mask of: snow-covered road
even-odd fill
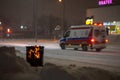
[[[35,45],[40,45],[45,47],[44,50],[44,56],[47,57],[61,59],[66,60],[70,60],[80,62],[90,63],[94,64],[98,64],[105,65],[113,67],[120,69],[120,49],[117,48],[117,50],[114,46],[110,47],[108,45],[108,48],[103,50],[104,51],[98,52],[92,51],[90,50],[86,52],[81,50],[76,50],[78,51],[72,50],[74,49],[61,50],[58,43],[56,42],[38,42],[24,41],[18,42],[20,41],[1,41],[0,44],[2,46],[15,46],[16,50],[20,51],[20,54],[22,54],[24,58],[26,55],[25,56],[26,50],[26,46]]]

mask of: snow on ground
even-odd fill
[[[82,67],[76,68],[76,65],[75,64],[71,64],[67,66],[60,66],[60,65],[58,66],[54,64],[49,63],[45,63],[44,67],[31,67],[24,59],[19,57],[15,55],[15,51],[16,52],[14,47],[0,47],[0,80],[120,80],[120,76],[114,74],[114,73],[104,70],[95,68],[87,67]],[[49,57],[48,60],[50,61]]]
[[[26,61],[22,59],[23,58],[17,57],[16,58],[15,51],[14,47],[0,47],[0,52],[1,50],[0,55],[0,80],[20,80],[16,78],[18,77],[19,79],[21,76],[21,80],[24,76],[25,79],[25,77],[30,80],[31,80],[33,79],[29,79],[33,77],[35,78],[39,77],[35,75],[33,70],[31,68],[28,63],[24,62]]]
[[[120,74],[120,73],[114,73],[104,70],[96,68],[90,67],[86,67],[84,66],[80,67],[76,66],[77,62],[76,64],[69,61],[63,61],[59,59],[55,60],[57,59],[45,58],[46,63],[45,61],[44,67],[37,67],[39,68],[31,67],[25,60],[25,59],[18,57],[15,52],[16,52],[14,47],[4,47],[0,47],[0,80],[34,80],[120,80],[120,75],[116,75],[119,74]],[[10,40],[0,41],[0,43],[5,42],[7,46],[9,45],[10,46],[11,44],[15,46],[18,46],[18,44],[14,44],[14,41],[18,41],[19,44],[20,42],[19,46],[25,46],[36,45],[34,44],[39,45],[37,44],[32,40],[26,40],[22,39],[24,40]],[[45,40],[41,40],[37,42],[41,42],[39,44],[40,45],[45,46],[46,49],[60,49],[60,48],[58,44],[55,44],[55,46],[52,45],[53,41],[50,41],[46,40],[46,44],[45,45]],[[111,46],[111,44],[107,47],[112,49],[114,48],[115,50],[119,50],[119,43],[116,43],[115,46],[117,47],[113,47],[113,42]],[[63,65],[59,65],[57,64],[61,64],[62,61],[63,63]],[[25,52],[26,51],[22,49],[21,51]],[[58,41],[55,41],[55,43],[58,43]],[[70,64],[66,65],[64,65],[68,63]],[[117,39],[118,41],[118,38],[114,39],[116,40]],[[32,41],[32,45],[31,43]],[[44,45],[43,43],[44,41]],[[3,46],[2,44],[1,46]],[[9,43],[10,42],[12,43]],[[19,48],[20,50],[20,47]]]
[[[16,56],[15,53],[15,48],[13,47],[0,47],[0,52],[1,50],[0,55],[0,80],[28,80],[26,79],[31,80],[75,80],[71,75],[66,72],[67,71],[62,70],[56,66],[52,64],[48,63],[47,62],[44,66],[44,68],[40,67],[36,68],[38,67],[31,67],[25,60],[21,58]]]

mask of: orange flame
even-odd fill
[[[32,55],[36,56],[34,57],[38,59],[40,58],[40,55],[41,57],[39,50],[40,52],[40,48],[39,47],[35,47],[34,51],[33,49],[30,49],[28,53],[29,53],[28,57],[31,58],[32,58]]]

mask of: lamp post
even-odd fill
[[[37,14],[37,0],[33,0],[33,24],[34,30],[35,42],[37,42],[37,19],[36,21],[37,17],[36,18]]]
[[[62,28],[61,26],[62,29],[62,33],[61,31],[62,35],[64,34],[65,24],[64,25],[65,17],[65,0],[59,0],[59,3],[61,3],[62,9],[62,13],[61,20],[62,18],[61,23]]]

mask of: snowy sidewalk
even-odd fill
[[[120,50],[120,35],[110,35],[108,36],[109,42],[107,46],[107,48],[115,50]]]

